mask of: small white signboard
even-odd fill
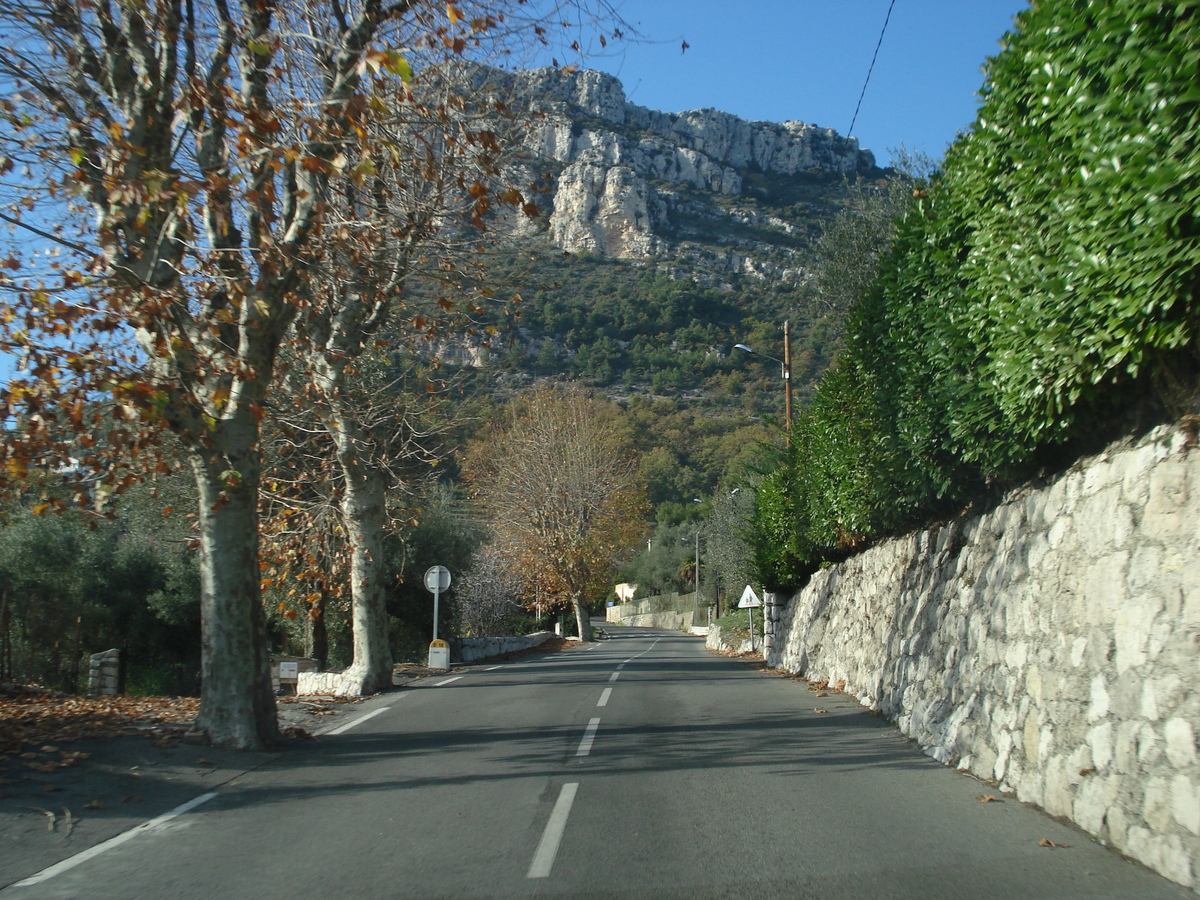
[[[762,606],[761,600],[753,590],[751,586],[747,585],[741,596],[741,598],[738,604],[738,608],[754,608]]]
[[[281,681],[286,680],[290,680],[294,681],[298,679],[299,662],[293,661],[281,661],[279,664],[279,678]]]

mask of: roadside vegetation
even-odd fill
[[[363,50],[363,106],[345,100],[336,119],[300,124],[335,139],[247,149],[236,138],[273,94],[254,94],[222,123],[230,146],[184,180],[164,181],[175,143],[163,143],[159,168],[136,167],[120,127],[80,136],[49,106],[32,115],[9,104],[5,167],[49,165],[58,179],[46,197],[14,174],[17,203],[44,201],[81,232],[56,231],[70,264],[40,251],[7,260],[4,348],[23,362],[7,392],[0,547],[0,678],[80,690],[88,652],[124,648],[131,691],[195,693],[232,671],[234,686],[200,703],[214,740],[244,747],[273,742],[266,651],[313,655],[327,668],[352,670],[360,692],[386,684],[393,660],[419,660],[432,633],[424,570],[437,563],[455,573],[438,628],[442,635],[529,628],[568,608],[581,635],[617,580],[638,583],[640,596],[697,591],[724,606],[748,583],[785,591],[874,540],[994,499],[1013,486],[1062,467],[1116,434],[1196,411],[1200,178],[1196,62],[1200,57],[1200,5],[1067,0],[1022,12],[1004,50],[989,63],[980,117],[939,165],[899,152],[896,172],[854,182],[745,174],[755,204],[801,227],[806,280],[701,282],[675,270],[531,249],[506,255],[477,245],[488,207],[536,212],[495,180],[504,148],[436,80],[422,104],[406,58]],[[272,241],[295,177],[329,199],[288,233],[310,235],[285,253]],[[234,53],[214,19],[208,51],[243,56],[248,66],[284,50],[318,69],[322,62],[258,40],[254,17],[225,24],[246,38]],[[454,33],[488,34],[454,5],[434,4],[420,22],[456,57]],[[399,163],[423,140],[451,139],[468,149],[455,166],[432,171]],[[414,115],[397,143],[362,115],[397,91]],[[782,426],[781,323],[792,323],[792,372],[799,414],[789,434]],[[228,626],[257,649],[253,659],[230,663],[202,637]],[[458,109],[454,135],[429,132],[423,114]],[[129,192],[105,193],[105,165],[131,171]],[[92,186],[77,209],[58,202],[75,182]],[[51,122],[62,145],[35,143],[36,122]],[[479,352],[480,368],[449,361],[463,347]],[[248,187],[251,162],[265,153],[273,162]],[[148,264],[156,240],[177,256]],[[89,19],[85,37],[112,34]],[[708,235],[715,246],[750,234]],[[87,207],[109,225],[92,232]],[[139,333],[141,350],[113,336]],[[464,198],[446,186],[475,184]]]
[[[1193,3],[1067,1],[1037,4],[1020,15],[1003,51],[988,64],[983,103],[974,127],[951,146],[940,173],[915,186],[875,278],[849,308],[845,346],[792,431],[790,447],[774,451],[757,494],[752,541],[760,579],[772,588],[796,588],[824,562],[840,558],[872,540],[958,511],[1037,475],[1054,471],[1120,433],[1195,411],[1200,329],[1196,306],[1200,251],[1200,151],[1191,139],[1200,121],[1195,73],[1200,51],[1200,7]]]

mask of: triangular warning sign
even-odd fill
[[[740,600],[738,604],[738,608],[742,608],[761,607],[761,601],[750,585],[747,585],[741,596]]]

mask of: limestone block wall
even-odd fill
[[[452,639],[450,643],[452,660],[456,662],[470,662],[475,660],[500,656],[536,647],[555,636],[550,630],[527,635],[519,636]]]
[[[892,718],[932,756],[988,780],[1055,815],[1069,817],[1097,838],[1178,882],[1200,890],[1200,453],[1188,430],[1166,427],[1083,462],[1046,488],[1019,492],[991,512],[886,542],[815,576],[803,591],[773,611],[777,619],[767,652],[767,663],[814,679],[845,682],[845,690]]]
[[[620,624],[641,627],[657,628],[689,632],[696,623],[694,610],[678,611],[669,611],[633,613],[609,620]]]

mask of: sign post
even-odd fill
[[[741,596],[738,606],[740,608],[746,608],[749,610],[750,624],[750,634],[751,650],[754,651],[754,631],[753,608],[763,606],[760,598],[756,595],[751,586],[747,585]]]
[[[451,581],[451,575],[448,569],[443,566],[437,565],[428,569],[424,576],[424,586],[434,594],[433,623],[433,637],[429,649],[428,668],[443,669],[450,669],[448,642],[438,639],[438,625],[440,593],[449,588]]]

